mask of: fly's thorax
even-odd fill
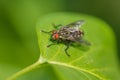
[[[61,29],[63,30],[59,30],[59,34],[61,38],[66,38],[71,35],[70,31],[69,31],[66,29]]]

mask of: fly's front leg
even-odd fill
[[[53,45],[59,44],[59,41],[57,41],[52,43],[46,46],[48,47],[48,48],[52,46]]]
[[[53,31],[47,31],[49,32],[42,30],[41,31],[41,32],[49,34]],[[56,44],[57,43],[52,43],[48,45],[46,46],[49,47]]]
[[[46,46],[48,47],[48,48],[52,46],[52,45],[56,45],[58,43],[52,43]]]
[[[54,23],[52,24],[55,29],[60,28],[58,27],[62,26],[62,24],[56,25]]]
[[[53,31],[47,31],[41,30],[41,32],[49,34]]]

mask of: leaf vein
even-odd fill
[[[68,64],[60,62],[50,61],[47,62],[51,64],[59,65],[71,68],[78,70],[83,72],[88,73],[96,77],[101,80],[107,80],[107,79],[97,74],[85,69],[78,67]]]

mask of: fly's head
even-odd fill
[[[58,40],[59,39],[59,35],[57,30],[53,30],[52,33],[52,39],[54,40]]]

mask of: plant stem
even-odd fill
[[[22,70],[21,70],[18,72],[12,75],[12,76],[7,78],[7,80],[15,80],[19,77],[28,72],[34,69],[40,65],[41,64],[43,64],[38,61],[37,62],[27,67]]]

